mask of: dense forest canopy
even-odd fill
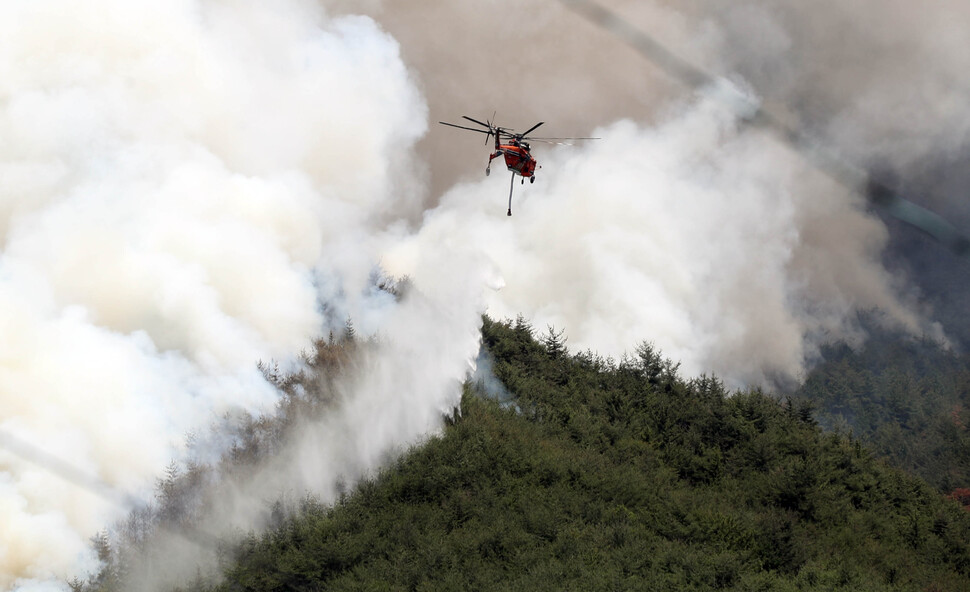
[[[970,357],[933,340],[909,338],[867,322],[868,341],[856,349],[840,342],[822,348],[823,361],[810,372],[805,382],[793,395],[795,399],[816,408],[816,417],[826,430],[852,434],[871,448],[876,455],[905,470],[921,477],[944,493],[955,493],[970,486],[970,380]]]

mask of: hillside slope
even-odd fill
[[[805,382],[793,395],[797,399],[809,402],[816,408],[815,416],[826,429],[851,433],[888,462],[924,479],[942,492],[958,497],[960,492],[970,492],[970,387],[970,356],[952,351],[931,340],[917,340],[881,329],[871,323],[865,328],[870,337],[865,344],[854,349],[844,343],[836,343],[822,349],[823,361],[810,372]]]
[[[758,391],[729,395],[715,378],[681,379],[675,366],[644,344],[633,357],[615,362],[590,354],[568,355],[562,335],[551,331],[539,341],[525,322],[484,321],[484,345],[494,358],[494,370],[515,400],[504,404],[474,396],[488,385],[467,384],[460,412],[450,419],[445,430],[329,508],[307,500],[301,513],[263,535],[252,535],[235,553],[218,590],[709,590],[965,590],[970,580],[970,515],[923,482],[875,460],[861,445],[842,436],[822,434],[806,405],[782,404]]]

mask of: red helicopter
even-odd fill
[[[486,143],[489,136],[495,136],[495,150],[490,156],[485,172],[487,177],[490,172],[491,161],[503,154],[508,171],[512,172],[510,187],[509,203],[507,215],[511,216],[511,203],[514,184],[514,178],[516,174],[522,177],[522,184],[527,176],[531,183],[535,183],[535,171],[537,163],[531,152],[529,141],[536,141],[555,144],[563,144],[562,140],[587,140],[599,138],[540,138],[527,136],[545,122],[539,122],[524,132],[518,134],[510,128],[493,126],[490,121],[484,123],[467,116],[461,117],[486,128],[483,130],[439,121],[440,124],[457,128],[486,134]]]

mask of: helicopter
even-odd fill
[[[492,160],[503,155],[508,170],[512,173],[511,177],[508,210],[507,215],[512,216],[511,205],[515,176],[520,175],[522,185],[527,177],[531,184],[535,182],[535,168],[541,168],[531,153],[530,141],[535,141],[554,144],[565,144],[561,141],[600,139],[588,137],[560,138],[544,138],[532,137],[528,135],[545,122],[539,122],[524,132],[518,133],[510,128],[494,126],[490,120],[483,122],[467,116],[461,117],[485,128],[481,129],[458,125],[441,121],[439,123],[448,126],[475,132],[486,134],[486,143],[489,136],[494,136],[495,140],[494,152],[490,154],[485,173],[487,177],[490,173],[490,167]]]

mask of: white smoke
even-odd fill
[[[433,244],[446,245],[454,234],[482,247],[504,278],[505,288],[489,297],[489,312],[500,318],[524,314],[537,326],[553,325],[566,330],[571,348],[618,356],[642,340],[651,340],[668,356],[682,363],[686,376],[715,372],[734,387],[799,376],[823,339],[859,338],[854,316],[858,311],[879,308],[896,324],[917,333],[924,328],[910,301],[901,296],[895,279],[883,269],[878,259],[888,237],[883,225],[862,210],[861,199],[807,166],[795,154],[761,134],[749,132],[731,109],[719,100],[701,96],[659,126],[645,128],[624,120],[593,132],[603,139],[580,148],[546,150],[535,186],[514,184],[513,219],[503,218],[508,177],[455,187],[427,219],[408,252],[422,252]]]
[[[414,164],[409,148],[426,129],[426,110],[393,41],[367,17],[328,18],[314,2],[166,2],[102,0],[83,4],[51,0],[0,5],[0,291],[0,428],[117,489],[148,498],[156,475],[184,453],[184,439],[232,409],[271,412],[277,395],[254,366],[257,360],[275,359],[289,365],[315,336],[349,316],[374,324],[382,305],[366,292],[368,276],[379,259],[382,227],[415,207],[421,173],[400,174]],[[88,537],[126,512],[7,451],[0,451],[0,589],[64,586],[63,579],[96,568]],[[426,370],[430,403],[414,404],[419,416],[406,423],[411,432],[428,429],[427,415],[455,394],[440,387],[461,378],[474,344],[453,351],[459,361]],[[332,317],[323,315],[320,298],[327,298]],[[476,326],[462,318],[466,334]]]
[[[441,427],[442,417],[451,414],[459,401],[462,380],[469,372],[480,342],[479,326],[482,303],[483,270],[472,266],[450,269],[452,280],[433,296],[415,291],[398,304],[389,304],[383,312],[378,344],[362,346],[354,352],[353,368],[336,377],[337,400],[324,416],[297,418],[298,424],[273,457],[261,459],[256,470],[226,474],[207,496],[218,501],[192,527],[203,536],[190,537],[170,532],[156,533],[149,556],[131,568],[126,589],[137,591],[169,590],[199,575],[219,580],[217,549],[207,541],[237,540],[240,534],[267,526],[278,501],[288,510],[308,493],[323,504],[335,501],[339,493],[375,471],[405,449]],[[426,261],[431,266],[450,265],[451,257],[441,258],[429,253]]]

